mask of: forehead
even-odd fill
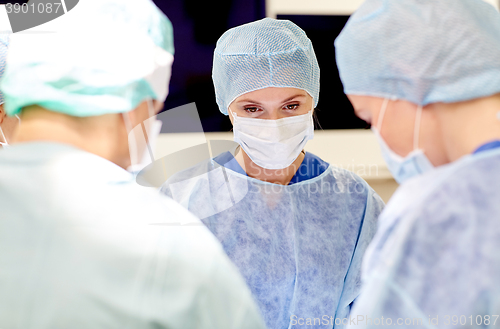
[[[246,93],[238,97],[234,101],[235,103],[246,102],[272,103],[279,102],[283,102],[292,98],[302,98],[305,100],[312,97],[305,91],[301,89],[296,88],[274,87],[270,87]]]

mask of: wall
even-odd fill
[[[302,0],[267,0],[266,5],[266,15],[269,17],[275,17],[279,14],[322,15],[351,15],[365,0],[310,0],[306,1]],[[499,9],[500,1],[498,0],[484,0]]]

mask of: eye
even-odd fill
[[[299,104],[288,104],[290,105],[286,105],[285,108],[287,110],[296,110],[299,106]]]
[[[259,109],[256,107],[247,107],[243,109],[245,110],[245,111],[249,113],[256,113]]]

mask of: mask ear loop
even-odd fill
[[[379,133],[381,132],[381,128],[382,124],[389,101],[389,98],[385,98],[382,105],[381,111],[380,111],[377,123],[377,129]]]
[[[228,113],[233,119],[233,128],[236,123],[236,119],[237,115],[228,107]],[[238,145],[234,152],[233,156],[236,156],[240,151],[240,145]],[[234,132],[234,127],[233,129],[233,134]],[[244,167],[243,169],[245,169]]]
[[[141,125],[143,132],[143,133],[146,138],[147,143],[146,144],[148,153],[152,162],[154,162],[154,157],[153,152],[148,133],[148,131],[145,126],[144,122],[142,122]],[[149,117],[146,121],[148,121],[155,116],[155,113],[153,103],[153,98],[152,100],[151,98],[147,100]],[[151,122],[149,128],[151,129]]]
[[[0,142],[0,145],[9,145],[9,144],[3,131],[1,127],[0,128],[0,133],[4,141],[5,142]],[[19,121],[18,124],[19,125],[21,124],[21,120],[19,116],[16,114],[15,116],[18,120]]]
[[[4,142],[0,142],[0,145],[8,145],[8,142],[0,125],[0,133],[2,137]],[[0,105],[2,104],[4,103],[0,103]]]
[[[130,138],[129,139],[129,149],[131,161],[131,166],[135,165],[132,161],[134,158],[138,161],[140,161],[138,157],[138,147],[136,139],[133,133],[132,132],[133,128],[129,117],[129,112],[122,113],[122,115],[124,119],[124,122],[126,127],[127,133]],[[154,110],[153,106],[152,99],[148,99],[147,101],[148,107],[148,113],[150,117],[154,116]],[[141,123],[142,128],[144,129],[144,123]],[[148,142],[148,146],[149,148],[149,144]],[[132,144],[131,148],[130,144]]]
[[[231,117],[232,115],[233,121],[233,123],[236,119],[237,115],[229,108],[228,109],[228,113]]]
[[[148,110],[149,118],[153,117],[155,115],[153,103],[153,98],[152,100],[151,98],[147,100],[148,108]]]
[[[415,122],[414,131],[414,150],[417,150],[419,147],[419,132],[421,123],[421,119],[423,110],[423,106],[419,105],[417,110]]]
[[[127,132],[128,141],[129,145],[129,149],[131,161],[131,165],[135,165],[132,163],[132,159],[137,159],[137,155],[138,151],[137,149],[137,145],[134,134],[132,132],[132,127],[128,112],[124,112],[126,113],[122,113],[122,114]]]
[[[3,144],[8,145],[8,142],[1,127],[0,128],[0,133],[4,141],[5,142],[0,142],[0,144],[5,145]]]

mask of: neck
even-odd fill
[[[248,156],[240,147],[238,152],[235,157],[239,164],[244,169],[248,176],[259,180],[271,183],[282,185],[288,185],[298,169],[304,159],[304,154],[305,153],[301,152],[295,161],[289,166],[285,168],[276,170],[263,168],[255,164]]]
[[[498,117],[500,110],[500,94],[495,96],[487,97],[465,102],[445,104],[442,103],[434,105],[441,131],[444,148],[449,161],[452,162],[468,154],[472,153],[480,146],[495,140],[500,140],[500,120]]]
[[[99,156],[120,165],[123,161],[116,150],[120,149],[118,129],[125,129],[120,126],[119,121],[119,116],[116,114],[109,114],[96,117],[74,117],[60,113],[49,111],[43,108],[36,106],[32,106],[24,109],[22,113],[22,123],[13,138],[13,143],[44,141],[67,144]]]

